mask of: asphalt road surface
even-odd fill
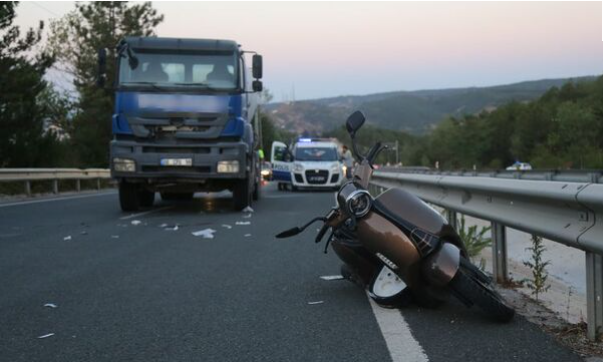
[[[323,246],[313,243],[314,230],[290,239],[276,240],[274,234],[326,211],[333,203],[333,193],[279,192],[274,185],[267,185],[252,215],[232,211],[228,193],[197,196],[194,202],[158,202],[154,208],[132,215],[121,213],[115,191],[49,200],[0,205],[0,361],[389,361],[581,361],[576,356],[519,316],[509,324],[497,324],[453,301],[435,310],[410,307],[403,310],[387,310],[371,305],[364,292],[347,281],[324,281],[319,276],[339,274],[340,264],[334,253],[322,254]],[[213,240],[191,234],[208,228],[216,230]]]

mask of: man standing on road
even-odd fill
[[[342,153],[343,163],[346,168],[346,178],[351,178],[353,165],[354,160],[351,152],[347,147],[346,145],[343,145],[342,149]]]

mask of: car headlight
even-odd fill
[[[294,171],[297,172],[303,172],[304,168],[302,164],[296,163],[294,166]]]
[[[114,158],[113,161],[113,169],[118,172],[135,172],[136,170],[136,164],[134,160],[121,158]]]
[[[331,173],[339,173],[340,168],[339,165],[340,164],[334,163],[336,164],[332,164],[331,169]]]
[[[235,160],[236,161],[219,161],[217,164],[217,172],[220,173],[238,173],[239,171],[239,162]]]
[[[353,215],[357,218],[360,218],[366,215],[370,210],[372,206],[372,197],[368,191],[364,190],[356,190],[349,195],[346,199],[345,205],[347,210],[349,214]]]

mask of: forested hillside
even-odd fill
[[[570,79],[553,79],[525,82],[500,86],[477,88],[466,88],[385,93],[360,96],[346,96],[289,103],[276,103],[267,105],[266,109],[279,127],[313,135],[321,133],[337,127],[347,115],[356,109],[361,109],[367,114],[370,124],[387,129],[404,131],[414,134],[426,134],[438,123],[449,116],[459,117],[478,113],[484,110],[492,110],[511,101],[522,102],[536,99],[552,87],[560,87]],[[593,78],[576,78],[577,82]]]

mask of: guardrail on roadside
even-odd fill
[[[31,196],[31,182],[48,180],[52,181],[52,190],[54,194],[59,194],[59,180],[76,180],[76,190],[81,192],[81,180],[96,180],[96,188],[101,189],[100,181],[104,179],[110,179],[110,169],[72,169],[68,168],[46,169],[37,168],[19,169],[4,169],[0,168],[0,182],[24,182],[24,191],[27,196]]]
[[[507,281],[506,227],[516,229],[586,251],[586,262],[587,316],[589,338],[594,339],[603,327],[603,184],[597,184],[601,179],[601,172],[564,174],[563,179],[542,175],[543,179],[539,180],[537,174],[523,173],[526,177],[501,177],[476,174],[453,175],[423,171],[407,171],[388,169],[374,172],[370,192],[377,193],[393,187],[400,187],[415,194],[425,201],[444,208],[447,212],[447,218],[454,227],[458,227],[457,212],[490,221],[492,225],[493,274],[498,282]],[[581,182],[571,181],[577,179],[586,180]]]

